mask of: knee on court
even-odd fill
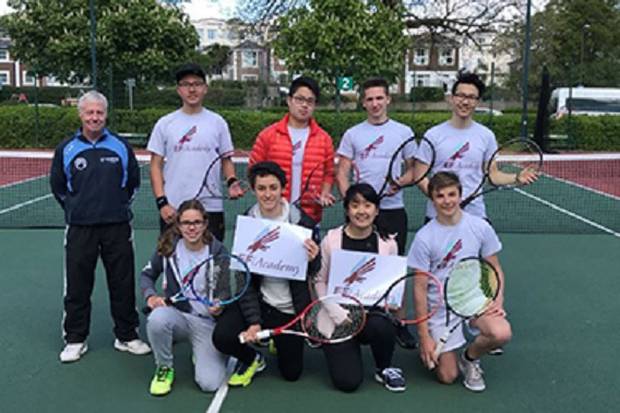
[[[219,387],[224,379],[224,376],[218,377],[210,376],[206,377],[195,374],[194,381],[203,392],[215,392]]]
[[[436,375],[439,382],[443,384],[453,384],[458,377],[458,370],[455,365],[454,367],[450,367],[438,368]]]

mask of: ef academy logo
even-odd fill
[[[349,286],[355,283],[361,283],[367,279],[364,275],[372,271],[376,268],[376,257],[363,257],[353,268],[351,274],[343,280],[345,285]]]
[[[258,234],[253,242],[247,247],[247,251],[248,255],[250,255],[257,251],[267,251],[271,247],[270,243],[274,242],[275,240],[279,239],[280,235],[280,227],[276,227],[272,229],[266,228]]]
[[[74,160],[74,166],[77,170],[81,171],[85,169],[88,165],[88,163],[86,159],[82,157],[79,157]]]
[[[193,138],[197,131],[197,127],[194,125],[181,137],[177,144],[174,148],[175,151],[179,151],[182,150],[184,144],[190,142]]]
[[[374,151],[384,142],[384,137],[383,135],[379,137],[365,148],[361,151],[360,155],[360,159],[363,160],[367,159],[372,153]]]
[[[442,259],[438,265],[437,270],[446,269],[450,264],[453,261],[457,258],[457,254],[461,251],[463,244],[461,239],[458,239],[452,246],[447,253]]]
[[[301,149],[302,144],[302,140],[298,140],[292,147],[292,157],[295,158],[296,154],[297,151]]]
[[[470,147],[469,142],[464,143],[459,149],[444,162],[444,167],[449,168],[453,167],[455,163],[459,160],[463,159],[464,155],[469,151]]]

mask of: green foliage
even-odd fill
[[[355,0],[310,0],[307,7],[293,9],[278,19],[279,32],[275,42],[275,54],[286,61],[290,73],[304,73],[314,76],[333,89],[338,76],[352,76],[355,83],[359,84],[369,77],[381,76],[393,83],[402,73],[403,57],[407,44],[404,34],[403,12],[399,6],[387,7],[382,1],[372,0],[362,2]]]
[[[415,101],[420,101],[437,102],[445,100],[445,93],[442,87],[412,87],[410,91],[410,100]]]
[[[80,93],[80,88],[62,87],[45,87],[37,89],[38,99],[39,103],[43,103],[60,105],[62,100],[69,97],[77,97]],[[35,99],[35,87],[19,87],[3,86],[0,90],[0,102],[4,103],[15,95],[19,95],[21,93],[25,94],[29,103],[34,103]]]
[[[35,107],[24,105],[16,106],[0,106],[0,147],[10,148],[29,147],[53,147],[64,138],[73,134],[80,124],[76,107],[40,108],[39,131],[38,139],[35,127]],[[569,129],[575,138],[572,142],[574,149],[591,150],[620,151],[620,116],[604,116],[598,117],[574,116],[569,123],[566,118],[551,123],[550,134],[566,134]],[[258,133],[267,126],[281,119],[287,113],[283,110],[277,111],[257,111],[226,108],[221,110],[215,108],[229,123],[235,146],[242,149],[250,149]],[[137,110],[116,109],[111,112],[109,118],[109,127],[114,131],[150,134],[155,122],[162,116],[176,109],[176,105],[168,108],[153,108]],[[351,112],[317,111],[315,116],[319,124],[332,136],[335,147],[339,144],[341,137],[348,128],[366,119],[365,113],[361,111]],[[417,136],[423,134],[432,127],[449,119],[450,112],[392,112],[390,117],[411,127]],[[517,113],[490,118],[486,115],[478,116],[476,120],[490,127],[495,133],[500,143],[519,136],[521,115]],[[527,120],[532,134],[535,122],[535,113]]]
[[[96,4],[97,32],[96,36],[98,73],[102,81],[109,72],[122,79],[133,78],[147,82],[170,78],[171,68],[189,59],[198,44],[198,36],[188,17],[175,7],[164,7],[155,0],[98,0]],[[87,1],[79,0],[9,0],[8,4],[17,11],[6,18],[6,25],[13,43],[11,52],[14,57],[29,65],[34,71],[42,75],[53,74],[57,79],[71,83],[81,81],[88,77],[91,71],[90,48],[90,15]]]
[[[617,87],[620,83],[620,72],[617,67],[620,60],[620,11],[617,0],[550,0],[544,10],[532,16],[532,49],[528,83],[532,97],[536,97],[540,88],[542,68],[547,67],[554,87],[582,84],[586,86],[602,86]],[[524,29],[523,23],[519,23],[503,36],[503,44],[517,59],[513,66],[507,84],[508,88],[521,89]]]
[[[217,44],[207,46],[202,52],[197,54],[195,61],[202,66],[207,73],[212,75],[221,74],[228,63],[231,52],[230,47]]]

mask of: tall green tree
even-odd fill
[[[227,46],[218,44],[217,43],[208,46],[200,53],[197,55],[196,62],[200,64],[209,75],[220,75],[229,62],[231,54],[231,48]]]
[[[188,17],[176,7],[162,5],[155,0],[96,0],[96,34],[98,74],[104,81],[111,71],[116,79],[135,78],[141,81],[150,82],[170,79],[171,68],[190,58],[198,44],[198,36]],[[70,83],[82,81],[90,75],[90,25],[88,1],[80,0],[9,0],[7,4],[15,10],[6,20],[6,27],[12,40],[11,52],[14,57],[24,62],[41,75],[54,75],[57,79]]]
[[[530,68],[528,83],[531,93],[535,95],[540,86],[542,67],[547,66],[554,86],[582,85],[587,86],[620,86],[620,72],[617,67],[620,60],[620,10],[617,0],[551,0],[543,11],[532,15],[532,42]],[[521,88],[524,29],[523,24],[516,24],[511,30],[504,34],[502,43],[515,58],[508,81],[509,86]]]
[[[275,42],[275,52],[278,57],[286,60],[289,72],[310,74],[333,86],[338,76],[351,76],[356,83],[372,76],[381,76],[392,82],[403,73],[403,57],[407,44],[401,10],[397,8],[387,7],[380,1],[371,0],[363,2],[356,0],[310,0],[307,7],[292,9],[277,20],[278,32]]]

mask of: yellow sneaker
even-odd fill
[[[234,372],[230,378],[228,382],[229,385],[235,387],[243,386],[244,387],[248,386],[251,382],[255,374],[263,371],[266,367],[266,363],[261,353],[257,352],[255,358],[252,363],[248,365],[240,361],[238,361]]]
[[[163,396],[170,393],[174,379],[174,369],[170,367],[162,366],[157,368],[154,376],[151,382],[150,387],[150,394],[156,396]]]

